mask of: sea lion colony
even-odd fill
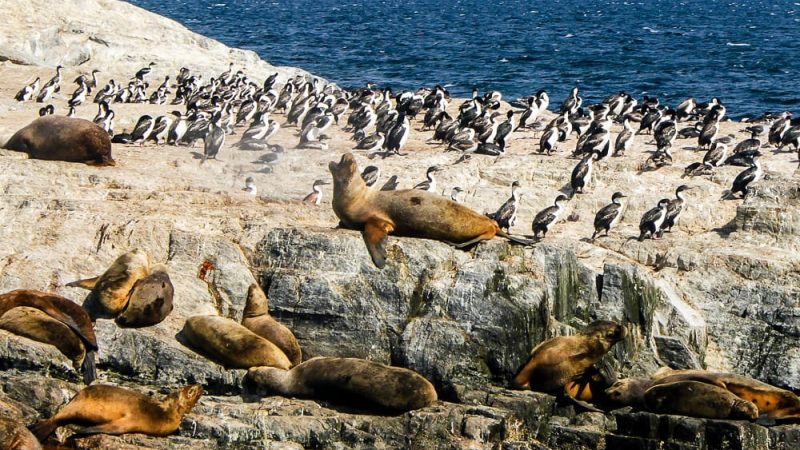
[[[288,150],[269,142],[281,125],[273,118],[285,113],[285,126],[297,126],[300,131],[299,149],[328,149],[326,131],[335,124],[353,133],[355,149],[365,151],[368,158],[409,157],[402,152],[415,120],[432,136],[430,141],[457,153],[452,164],[469,164],[470,158],[501,157],[516,138],[541,136],[532,151],[550,156],[574,133],[579,137],[570,157],[579,159],[568,178],[570,187],[549,207],[539,212],[531,225],[534,237],[509,235],[519,207],[518,182],[512,186],[512,197],[493,214],[480,215],[457,202],[457,188],[449,199],[439,196],[434,175],[443,167],[429,167],[426,180],[409,191],[396,191],[397,177],[376,185],[381,169],[372,165],[360,174],[352,153],[329,165],[334,181],[333,207],[343,226],[361,230],[374,263],[381,268],[386,262],[386,237],[389,233],[442,240],[464,248],[498,235],[524,245],[532,245],[562,219],[564,204],[576,195],[589,195],[594,167],[611,157],[636,158],[627,152],[640,134],[651,134],[656,151],[636,163],[640,174],[673,164],[672,149],[677,139],[696,139],[698,150],[706,149],[703,160],[686,167],[685,176],[712,176],[723,165],[745,166],[723,198],[746,197],[749,185],[761,179],[760,149],[767,145],[800,151],[800,127],[788,113],[763,115],[743,130],[752,136],[733,147],[735,137],[719,135],[720,123],[728,116],[725,106],[716,98],[703,105],[690,99],[671,109],[650,96],[638,101],[626,93],[613,94],[597,105],[583,106],[577,87],[557,110],[558,115],[548,123],[542,117],[551,102],[545,90],[503,105],[500,92],[491,91],[480,97],[477,90],[453,112],[449,93],[442,86],[398,93],[372,86],[347,91],[317,79],[293,78],[279,88],[276,74],[260,84],[232,68],[203,84],[202,78],[183,68],[171,85],[169,77],[148,96],[146,79],[152,63],[125,85],[111,81],[99,89],[95,75],[75,79],[78,86],[68,102],[71,116],[93,91],[99,110],[94,122],[114,143],[188,145],[204,140],[201,163],[210,164],[224,150],[225,138],[238,126],[250,123],[237,144],[240,149],[262,152],[258,159],[269,164]],[[755,380],[737,383],[721,382],[713,374],[660,383],[659,373],[637,383],[617,382],[597,365],[614,344],[625,338],[625,327],[612,322],[594,323],[577,336],[555,338],[537,345],[511,382],[515,385],[591,402],[601,407],[627,404],[659,412],[751,419],[760,412],[774,419],[797,419],[800,407],[795,394],[772,387],[736,388],[758,384]],[[199,353],[224,366],[250,368],[249,383],[284,395],[319,396],[321,387],[343,394],[374,394],[370,380],[385,378],[398,388],[372,399],[373,405],[401,411],[425,406],[436,400],[435,389],[415,372],[347,358],[314,358],[302,363],[301,350],[291,331],[268,316],[266,297],[258,286],[251,286],[242,325],[221,317],[189,317],[179,339]],[[163,320],[172,309],[173,291],[164,267],[151,267],[147,256],[135,251],[121,256],[102,276],[70,284],[91,290],[87,304],[93,317],[114,317],[120,326],[150,326]],[[56,346],[77,365],[92,361],[86,380],[91,383],[96,345],[83,317],[77,321],[73,309],[52,301],[10,301],[0,317],[4,329]],[[101,163],[92,156],[67,154],[54,142],[60,123],[44,121],[25,128],[12,139],[9,148],[27,152],[32,158]],[[660,238],[676,224],[687,205],[686,185],[676,186],[675,199],[665,198],[641,217],[639,240]],[[184,105],[185,111],[162,117],[141,116],[131,133],[114,133],[114,102]],[[174,432],[177,425],[113,426],[118,411],[93,420],[98,425],[79,432],[139,432],[159,435]],[[592,241],[601,233],[608,234],[623,216],[625,193],[616,193],[609,204],[594,216]],[[93,395],[86,388],[58,415],[35,428],[40,437],[49,435],[52,428],[84,413],[78,406]],[[42,88],[38,101],[47,102],[61,82],[61,71]],[[318,179],[304,201],[320,205],[326,179]],[[16,290],[1,298],[40,298],[51,294]],[[20,90],[19,101],[31,100],[39,88],[37,82]],[[192,388],[194,401],[179,409],[183,415],[199,398],[198,388]],[[51,326],[63,339],[34,331]],[[692,407],[692,401],[716,406],[707,411]],[[611,128],[621,122],[622,129],[612,144]],[[363,370],[373,371],[377,376],[352,379]],[[257,188],[250,178],[244,190],[255,195]],[[54,114],[50,104],[40,110],[41,115]],[[701,402],[695,392],[713,400]],[[632,394],[621,386],[637,386]],[[508,109],[503,121],[499,109]]]

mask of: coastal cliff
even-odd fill
[[[316,178],[328,179],[327,163],[353,147],[348,134],[334,127],[328,150],[297,150],[295,130],[286,126],[273,140],[288,150],[271,166],[255,162],[259,154],[234,148],[238,133],[230,137],[218,160],[199,165],[198,148],[113,145],[116,168],[27,159],[14,152],[0,151],[0,292],[23,288],[52,291],[82,303],[87,291],[64,286],[70,281],[98,275],[121,253],[140,247],[168,267],[175,290],[175,311],[158,326],[135,330],[118,328],[111,320],[97,319],[100,380],[160,393],[188,383],[203,383],[207,393],[183,422],[177,435],[166,438],[101,436],[76,440],[77,448],[155,448],[159,449],[302,448],[649,449],[668,439],[674,449],[792,449],[800,445],[800,428],[638,413],[625,409],[607,415],[580,411],[545,394],[509,390],[509,378],[537,343],[552,336],[573,333],[596,318],[622,321],[632,332],[605,359],[621,376],[644,375],[663,365],[733,371],[797,392],[800,388],[800,187],[795,155],[775,152],[766,159],[767,176],[746,200],[719,200],[739,169],[725,166],[715,178],[681,180],[682,168],[702,154],[684,148],[676,153],[676,165],[651,173],[637,174],[649,137],[641,136],[627,158],[613,159],[598,169],[592,192],[570,201],[570,217],[532,249],[494,240],[467,252],[437,242],[391,237],[387,268],[374,269],[359,233],[337,229],[327,190],[319,207],[300,202]],[[50,10],[43,1],[0,3],[13,19],[0,33],[0,128],[11,132],[33,120],[40,105],[15,103],[14,92],[38,75],[46,79],[58,63],[66,66],[65,81],[96,68],[124,80],[153,60],[153,79],[159,80],[185,66],[207,78],[226,70],[230,61],[258,83],[277,70],[284,79],[303,70],[272,67],[251,52],[230,49],[168,20],[119,1],[73,0]],[[307,358],[321,355],[359,357],[416,370],[434,384],[442,401],[432,407],[398,416],[361,415],[324,402],[249,395],[242,387],[243,371],[226,370],[184,347],[174,338],[188,316],[214,313],[240,320],[248,286],[256,280],[269,296],[271,315],[294,331]],[[424,142],[431,136],[415,125],[408,147],[413,155],[377,161],[385,175],[400,174],[403,188],[421,180],[430,164],[448,165],[438,181],[442,187],[466,187],[466,204],[479,211],[493,210],[507,198],[510,182],[520,180],[526,192],[516,227],[528,234],[534,212],[549,205],[562,188],[575,161],[560,153],[550,158],[531,154],[538,141],[529,134],[514,135],[506,156],[451,165],[454,156]],[[0,415],[31,421],[54,412],[79,389],[79,375],[56,349],[0,330]],[[662,241],[634,241],[640,215],[684,182],[696,186],[680,225]],[[619,189],[632,198],[620,228],[593,243],[587,240],[594,214]],[[119,130],[131,128],[140,114],[167,114],[174,105],[114,104]],[[253,176],[260,190],[256,198],[241,191],[246,177]],[[72,86],[66,83],[55,104],[62,114]],[[80,106],[78,116],[92,118],[95,104]],[[740,124],[723,123],[725,133],[738,131]],[[574,136],[563,147],[572,150]],[[361,153],[359,164],[371,164]]]

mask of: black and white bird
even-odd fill
[[[154,126],[148,138],[150,140],[154,140],[158,146],[167,143],[169,133],[172,127],[172,119],[168,116],[160,116],[156,118]]]
[[[132,143],[138,143],[142,144],[149,138],[152,131],[155,123],[151,115],[142,115],[138,120],[131,134]]]
[[[254,177],[247,177],[245,181],[245,186],[242,190],[249,194],[253,196],[257,196],[257,187],[253,178]]]
[[[640,222],[640,234],[638,238],[640,242],[645,240],[648,236],[652,239],[660,239],[659,233],[666,217],[668,206],[670,202],[670,199],[661,199],[656,207],[649,210],[644,214]]]
[[[540,233],[542,234],[542,238],[546,237],[547,232],[558,222],[563,212],[563,204],[568,201],[568,197],[562,194],[557,196],[552,207],[550,206],[538,212],[535,217],[532,224],[532,229],[534,233],[534,238],[538,238]]]
[[[742,198],[746,197],[748,188],[751,184],[760,180],[763,175],[763,172],[758,158],[762,155],[756,151],[751,160],[751,166],[737,175],[733,182],[731,192],[731,197],[740,192]]]
[[[623,122],[623,128],[617,137],[614,148],[613,156],[623,156],[632,146],[634,142],[634,131],[630,119],[626,116]]]
[[[549,156],[551,156],[551,153],[556,150],[557,145],[559,141],[559,128],[555,126],[550,126],[542,135],[540,139],[539,148],[539,153],[545,153]]]
[[[15,96],[15,100],[22,102],[30,100],[39,88],[40,78],[36,76],[36,79],[31,83],[23,87]]]
[[[714,142],[711,147],[706,153],[703,159],[703,164],[707,164],[712,166],[717,167],[723,164],[727,157],[728,153],[728,149],[727,145],[718,142]]]
[[[36,98],[36,102],[41,103],[48,102],[46,101],[50,100],[58,87],[58,84],[52,84],[49,82],[43,86]]]
[[[697,103],[695,99],[690,97],[678,105],[676,109],[676,120],[678,121],[685,120],[693,116],[695,112],[695,108],[697,107]]]
[[[513,110],[509,110],[507,113],[507,119],[498,126],[494,140],[504,151],[507,144],[507,139],[516,127],[516,123]]]
[[[615,192],[612,196],[612,203],[609,204],[600,209],[596,214],[594,221],[594,232],[591,238],[592,242],[600,232],[604,231],[606,236],[607,236],[611,228],[615,227],[621,219],[624,213],[626,196],[620,192]]]
[[[577,192],[583,194],[591,179],[593,168],[593,164],[599,157],[598,153],[592,152],[584,157],[574,168],[571,175],[571,187],[572,189],[571,196],[574,196]]]
[[[52,115],[55,111],[55,107],[51,104],[49,104],[39,109],[39,116]]]
[[[322,186],[330,184],[328,181],[322,180],[316,180],[312,186],[312,192],[303,198],[303,202],[311,203],[318,206],[321,202],[323,194]]]
[[[507,232],[515,223],[521,195],[519,192],[520,184],[518,181],[514,181],[511,186],[511,197],[494,213],[487,213],[486,215],[497,222],[499,227]]]
[[[168,134],[167,143],[170,145],[176,145],[181,142],[188,128],[187,117],[179,111],[173,111],[172,114],[174,118]]]
[[[224,144],[226,133],[224,128],[220,124],[222,113],[219,111],[214,114],[209,122],[207,130],[204,139],[204,150],[203,157],[201,162],[205,162],[208,158],[215,159]]]
[[[388,153],[393,152],[398,155],[405,155],[400,153],[400,151],[405,145],[408,139],[410,131],[410,124],[408,119],[404,113],[400,113],[394,126],[389,130],[384,143],[384,146]]]
[[[147,67],[142,68],[138,71],[137,71],[134,78],[140,81],[143,81],[145,76],[149,74],[152,70],[152,67],[156,65],[156,63],[152,62],[150,62]]]
[[[457,196],[464,190],[462,188],[458,186],[454,186],[451,190],[450,199],[451,200],[457,203],[461,203]]]
[[[74,81],[74,83],[79,85],[82,83],[86,85],[87,91],[87,95],[91,93],[93,89],[97,87],[97,75],[100,71],[97,69],[93,69],[90,75],[82,74],[77,77]]]
[[[57,93],[60,92],[60,84],[62,80],[62,72],[63,66],[59,65],[56,68],[56,74],[42,87],[44,88],[50,86],[54,86],[53,93]]]
[[[690,177],[710,175],[714,175],[714,167],[710,164],[702,162],[695,162],[690,164],[684,169],[684,173],[682,177]]]
[[[85,83],[81,79],[79,86],[73,93],[71,98],[67,104],[72,107],[77,107],[85,101],[87,95],[88,89]]]
[[[780,151],[785,147],[789,146],[793,146],[796,150],[800,150],[800,126],[791,126],[786,130],[781,139],[780,144],[777,150]]]
[[[768,141],[770,145],[776,146],[780,146],[785,132],[791,127],[791,118],[792,114],[789,112],[785,112],[780,114],[778,118],[773,123],[770,128],[768,135]]]
[[[380,169],[376,166],[371,165],[366,167],[365,167],[361,174],[362,178],[368,187],[374,186],[379,178],[380,174]]]
[[[372,134],[365,137],[358,142],[355,148],[361,150],[365,150],[369,152],[373,151],[377,151],[381,149],[385,140],[384,134],[380,132],[377,132]]]
[[[665,232],[671,232],[672,227],[677,224],[686,206],[686,200],[684,192],[692,188],[686,185],[682,185],[677,188],[675,192],[676,198],[670,201],[667,208],[667,213],[659,231],[659,236]]]
[[[562,102],[560,109],[560,114],[567,113],[568,115],[572,115],[576,113],[580,107],[582,103],[582,99],[579,95],[579,91],[578,87],[574,87],[571,92],[570,96]]]
[[[415,185],[412,189],[416,189],[431,192],[436,192],[436,181],[433,175],[443,169],[438,166],[432,166],[427,169],[426,174],[426,180]]]

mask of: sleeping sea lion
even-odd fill
[[[0,417],[0,450],[42,450],[42,446],[36,438],[23,424],[16,420],[9,418]]]
[[[530,240],[512,236],[501,230],[496,221],[476,212],[465,206],[442,196],[415,189],[391,191],[382,191],[368,188],[361,176],[354,157],[351,153],[345,153],[339,163],[329,162],[329,169],[334,178],[333,209],[343,227],[362,231],[362,235],[374,264],[379,268],[385,267],[387,234],[437,240],[464,247],[498,236],[523,244],[532,244]]]
[[[223,366],[227,368],[235,368],[246,369],[257,366],[267,366],[280,368],[285,370],[291,368],[291,363],[287,357],[279,348],[269,341],[257,335],[233,320],[219,316],[193,316],[187,320],[181,332],[181,336],[192,349]]]
[[[695,381],[678,381],[664,384],[657,384],[646,391],[644,398],[645,407],[648,411],[656,413],[682,415],[712,419],[755,420],[758,416],[758,408],[752,403],[743,399],[720,387],[707,383]]]
[[[71,424],[80,424],[86,427],[76,430],[75,435],[105,434],[116,435],[128,433],[141,433],[154,436],[166,436],[176,431],[180,425],[183,416],[193,408],[204,391],[201,385],[190,385],[174,392],[160,400],[134,391],[119,387],[106,385],[93,385],[83,389],[77,394],[57,413],[49,419],[39,422],[30,428],[38,439],[43,442],[61,426]]]
[[[302,362],[302,352],[299,344],[293,333],[285,326],[279,323],[269,315],[268,306],[268,298],[260,287],[254,283],[249,287],[247,300],[243,315],[242,325],[254,333],[271,342],[281,349],[291,362],[292,365],[296,365]]]
[[[426,379],[412,370],[389,366],[357,358],[315,357],[298,365],[287,371],[268,367],[255,367],[250,369],[245,380],[256,386],[282,395],[315,398],[332,398],[347,402],[366,402],[371,406],[395,412],[404,412],[429,406],[437,400],[437,394],[432,384]]]
[[[103,314],[115,316],[125,309],[128,301],[130,291],[139,279],[146,277],[150,272],[150,262],[147,253],[139,249],[135,249],[118,257],[106,271],[98,277],[71,282],[67,286],[91,289],[90,298]]]
[[[81,367],[86,355],[86,350],[79,336],[65,324],[51,317],[39,309],[25,306],[10,309],[0,317],[0,328],[20,336],[26,337],[35,341],[55,346],[59,351],[72,361],[76,370]]]
[[[145,327],[154,325],[163,321],[173,309],[173,302],[174,288],[169,277],[166,266],[162,264],[154,265],[149,275],[136,281],[128,296],[127,304],[123,312],[115,318],[115,322],[122,327]]]
[[[533,349],[529,358],[517,372],[513,379],[513,383],[519,387],[547,393],[558,394],[564,391],[564,387],[570,383],[578,380],[611,349],[613,345],[623,339],[627,333],[625,327],[611,321],[594,321],[584,331],[577,335],[556,337],[542,342]]]
[[[15,290],[10,292],[0,295],[0,317],[13,308],[24,306],[36,308],[70,328],[81,340],[87,352],[83,362],[84,382],[89,384],[96,378],[95,363],[94,355],[98,348],[96,338],[91,319],[85,309],[79,305],[61,296],[33,290]]]
[[[114,166],[115,162],[111,154],[111,142],[108,134],[99,126],[88,120],[52,115],[48,115],[36,119],[28,125],[16,132],[3,147],[7,149],[27,153],[31,159],[53,160],[71,162],[81,162],[92,165],[105,166]]]

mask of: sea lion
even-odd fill
[[[174,289],[165,265],[160,264],[153,266],[149,275],[136,281],[128,296],[127,304],[123,312],[115,318],[115,322],[122,327],[146,327],[160,323],[168,316],[173,309],[173,301]]]
[[[633,406],[639,408],[644,408],[644,393],[656,383],[648,378],[636,378],[626,378],[617,380],[612,386],[606,389],[605,393],[611,401],[620,406]]]
[[[86,353],[85,348],[79,336],[74,333],[69,327],[38,309],[25,306],[10,309],[0,317],[0,328],[15,334],[40,342],[55,346],[59,351],[72,361],[76,370],[82,366]]]
[[[34,290],[16,290],[0,295],[0,317],[13,308],[24,306],[32,307],[38,309],[67,326],[80,338],[85,348],[86,354],[83,362],[84,382],[90,384],[96,377],[94,354],[98,349],[96,337],[91,319],[85,309],[79,305],[63,297],[56,295]]]
[[[285,354],[273,343],[257,335],[240,324],[228,318],[217,316],[193,316],[187,320],[180,334],[192,349],[227,368],[235,368],[246,369],[257,366],[267,366],[280,368],[285,370],[291,368],[291,363]]]
[[[654,413],[671,414],[713,419],[756,420],[758,416],[758,409],[755,404],[743,399],[720,387],[699,381],[678,381],[664,384],[658,384],[645,391],[644,402],[647,410]]]
[[[105,434],[116,435],[128,433],[141,433],[154,436],[166,436],[176,431],[181,423],[182,417],[194,407],[203,392],[202,385],[189,385],[168,395],[161,400],[124,388],[107,385],[93,385],[83,389],[70,400],[61,410],[49,419],[39,422],[30,428],[42,443],[60,426],[74,424],[91,425],[75,431],[75,435]]]
[[[279,323],[269,315],[268,304],[268,298],[258,284],[252,283],[248,290],[248,295],[245,308],[243,314],[242,325],[254,333],[271,342],[281,349],[291,362],[293,366],[302,362],[302,352],[299,344],[293,333],[285,326]]]
[[[250,369],[245,380],[254,385],[282,395],[317,398],[333,398],[347,402],[367,402],[369,406],[396,412],[404,412],[429,406],[437,400],[437,394],[432,384],[426,379],[414,371],[402,368],[388,366],[362,359],[329,357],[315,357],[296,366],[288,371],[266,367],[255,367]]]
[[[7,149],[27,153],[31,159],[53,160],[71,162],[81,162],[92,165],[105,166],[112,166],[116,164],[111,154],[111,143],[108,133],[91,121],[63,116],[48,115],[36,119],[28,125],[16,132],[3,147]]]
[[[91,289],[90,298],[103,314],[115,316],[124,310],[127,304],[130,292],[137,281],[147,276],[150,272],[150,262],[147,253],[139,249],[135,249],[118,257],[104,273],[98,277],[71,282],[67,286]]]
[[[766,414],[767,418],[785,420],[800,420],[800,397],[790,391],[779,388],[752,378],[731,373],[717,372],[701,370],[676,370],[668,368],[661,368],[651,376],[655,384],[663,384],[680,381],[696,381],[714,385],[723,388],[735,395],[756,405],[760,414]]]
[[[42,450],[42,446],[33,434],[20,422],[9,418],[4,418],[0,417],[0,450]]]
[[[354,156],[346,152],[338,163],[331,161],[328,166],[334,180],[334,190],[332,204],[335,213],[340,220],[341,226],[362,231],[362,235],[373,262],[378,269],[385,267],[387,234],[437,240],[464,247],[498,236],[523,244],[532,244],[530,240],[512,236],[501,230],[496,221],[476,212],[465,206],[442,196],[415,189],[391,191],[382,191],[368,188],[360,174]]]
[[[626,333],[625,327],[611,321],[594,321],[584,331],[577,335],[556,337],[542,342],[533,349],[529,358],[517,372],[513,379],[513,383],[519,387],[547,393],[560,394],[568,383],[578,380],[588,369],[601,360],[613,345],[625,337]]]

